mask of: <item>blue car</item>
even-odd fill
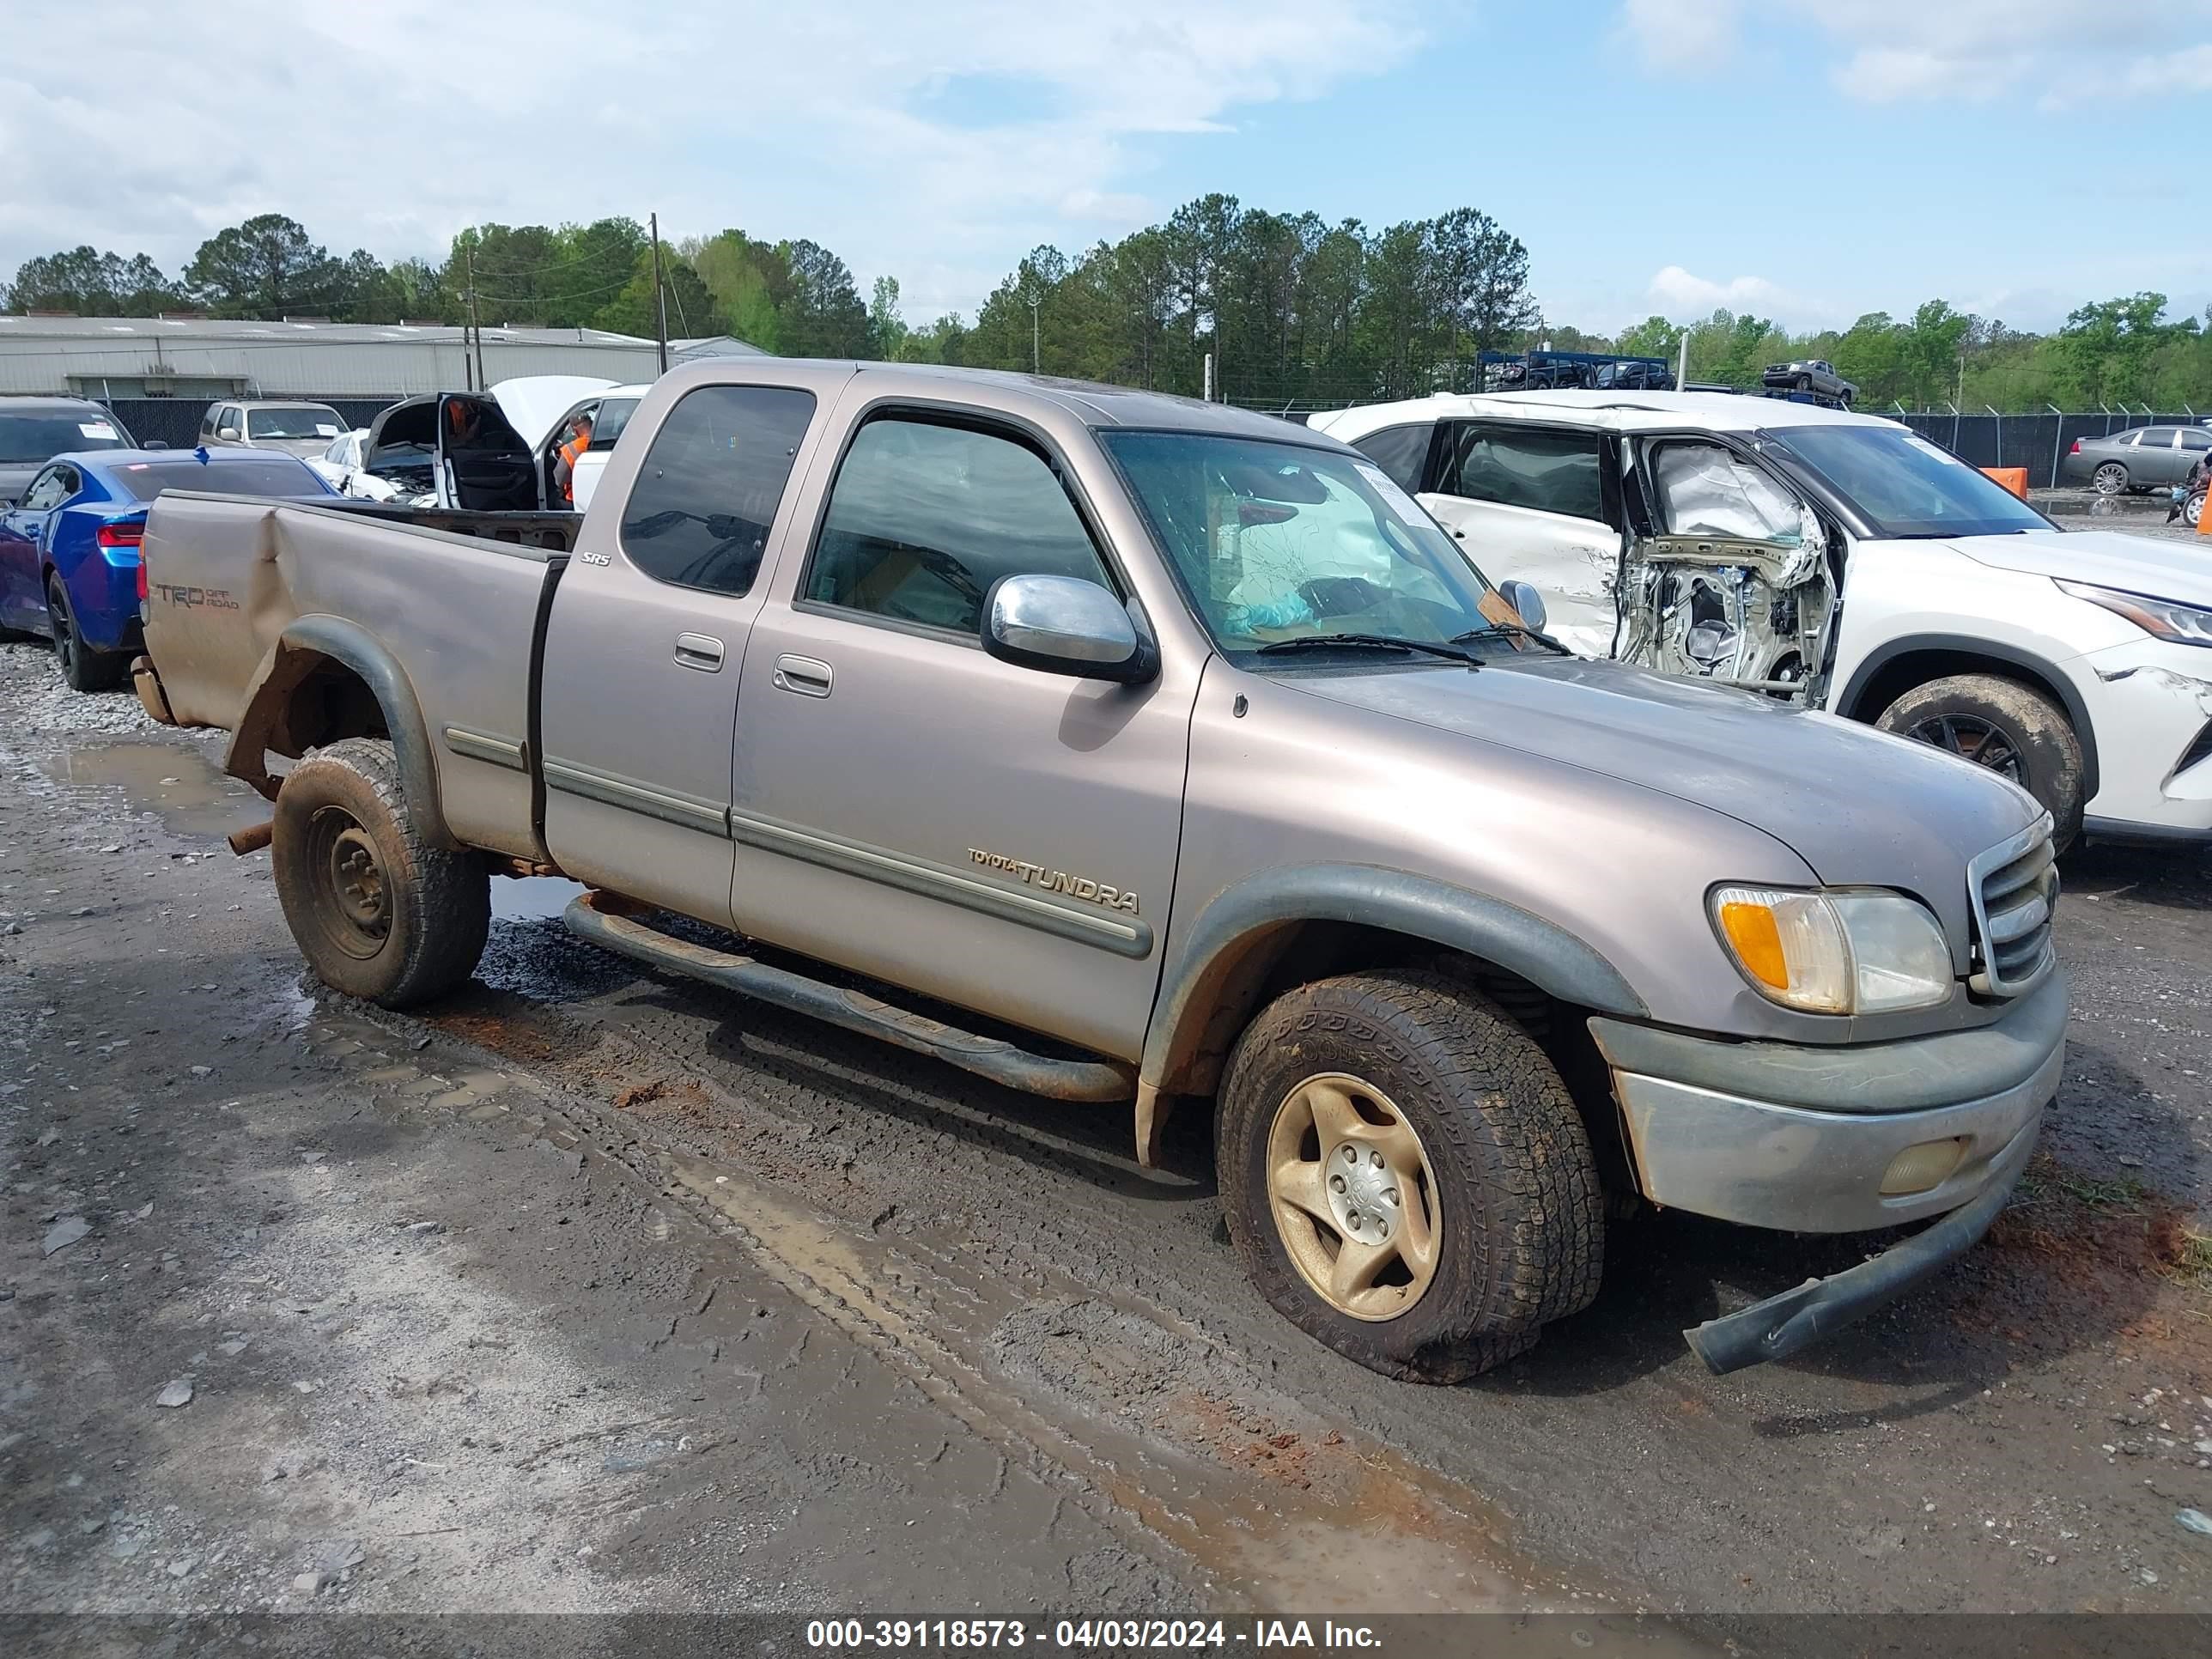
[[[114,685],[141,645],[141,547],[149,506],[162,490],[171,489],[263,496],[327,499],[337,495],[304,461],[281,453],[235,448],[185,451],[123,448],[57,454],[36,474],[15,507],[0,517],[0,629],[51,636],[64,678],[76,690],[91,691]]]

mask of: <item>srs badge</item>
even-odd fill
[[[1133,892],[1028,861],[969,848],[971,860],[978,866],[1008,873],[1042,890],[1057,892],[1133,915],[1138,913],[1138,896]]]

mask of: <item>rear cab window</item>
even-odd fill
[[[622,550],[631,562],[657,581],[732,596],[747,594],[759,573],[765,548],[799,447],[814,415],[816,398],[807,391],[769,386],[724,385],[699,387],[683,397],[657,429],[625,503],[619,533]]]

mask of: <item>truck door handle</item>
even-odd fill
[[[780,689],[816,697],[827,697],[831,692],[833,672],[830,665],[817,659],[785,653],[776,659],[774,684]]]
[[[706,672],[718,672],[724,663],[725,648],[721,640],[695,633],[684,632],[676,637],[673,659],[678,665]]]

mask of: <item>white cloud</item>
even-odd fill
[[[1225,130],[1251,106],[1310,97],[1397,65],[1419,41],[1413,0],[1121,0],[1111,8],[1038,7],[1024,0],[843,0],[833,5],[678,0],[647,9],[565,0],[484,0],[465,8],[420,0],[312,10],[268,0],[232,0],[212,30],[148,0],[16,0],[0,74],[0,143],[11,185],[0,205],[0,267],[79,242],[149,254],[173,270],[213,231],[258,211],[288,211],[337,252],[362,245],[383,257],[442,252],[453,231],[471,222],[548,222],[659,210],[665,232],[808,236],[841,252],[861,276],[899,274],[910,315],[973,307],[1013,258],[1071,221],[1089,235],[1139,221],[1147,140]],[[99,76],[45,74],[38,65],[72,62],[87,38],[101,43]],[[962,85],[978,89],[956,115],[942,94]]]
[[[2212,48],[2194,43],[2212,23],[2212,0],[2107,0],[2086,9],[2079,0],[1783,0],[1759,13],[1759,26],[1784,16],[1824,36],[1833,48],[1826,77],[1843,94],[1859,101],[1881,103],[1921,99],[1981,101],[2007,92],[2033,90],[2045,105],[2212,89]],[[1623,0],[1621,27],[1656,67],[1712,66],[1739,51],[1747,28],[1744,10],[1735,0]]]
[[[1734,54],[1740,9],[1737,0],[1623,0],[1621,25],[1648,60],[1658,67],[1717,66]]]
[[[1668,265],[1654,274],[1647,288],[1648,302],[1660,313],[1677,322],[1701,319],[1722,307],[1735,313],[1754,312],[1786,322],[1826,308],[1758,275],[1743,275],[1719,282],[1696,275],[1679,265]]]

